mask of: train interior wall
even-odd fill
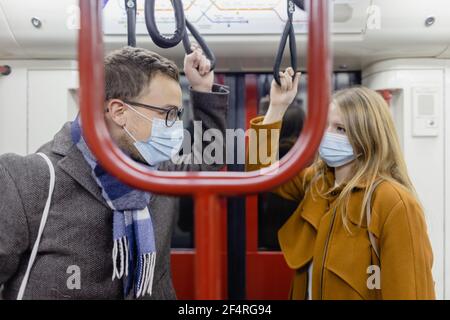
[[[434,253],[434,274],[438,298],[450,299],[450,246],[445,246],[450,240],[450,126],[450,61],[442,59],[409,59],[384,61],[370,66],[361,71],[335,73],[333,80],[334,89],[362,84],[377,90],[389,90],[392,94],[390,104],[410,173],[424,206]],[[0,78],[0,154],[12,152],[24,155],[35,152],[41,145],[50,140],[65,122],[74,119],[78,111],[77,91],[78,87],[77,62],[70,60],[10,60],[0,62],[11,66],[13,71],[9,76]],[[228,297],[233,299],[283,299],[287,297],[292,271],[288,269],[279,250],[275,232],[295,208],[295,204],[282,202],[270,193],[223,200],[224,225],[228,226],[228,232],[224,231],[224,249],[228,254],[227,271]],[[228,119],[229,128],[246,128],[250,118],[263,112],[271,76],[266,73],[227,73],[217,75],[217,81],[227,85],[231,88],[230,109]],[[193,298],[193,256],[194,252],[192,200],[182,197],[173,239],[172,269],[177,293],[180,298]],[[304,75],[295,105],[291,112],[292,119],[301,119],[302,114],[307,114],[306,101],[307,75]],[[286,126],[281,153],[286,152],[299,133],[295,124]],[[182,78],[185,105],[189,106],[186,81]],[[228,170],[243,171],[243,165],[231,165]],[[267,213],[275,210],[281,212],[277,217]],[[189,124],[191,112],[187,112],[185,123]]]

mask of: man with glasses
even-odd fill
[[[79,116],[74,122],[67,123],[51,142],[44,145],[39,151],[49,157],[56,171],[56,184],[47,221],[23,296],[26,299],[175,299],[176,295],[172,284],[170,262],[170,249],[171,235],[178,206],[178,198],[152,194],[129,187],[102,169],[84,140],[81,120]],[[178,154],[183,141],[182,107],[182,92],[179,82],[179,73],[175,64],[157,54],[144,49],[127,47],[109,54],[105,59],[105,120],[111,136],[122,151],[151,170],[181,171],[218,170],[223,166],[206,161],[195,164],[191,161],[173,162],[172,157]],[[3,298],[16,299],[26,272],[31,249],[36,240],[42,214],[47,199],[50,175],[48,167],[41,157],[34,155],[24,157],[8,154],[0,157],[0,182],[2,189],[0,196],[0,288],[3,284]],[[190,91],[194,120],[201,121],[204,130],[212,128],[225,132],[228,92],[225,87],[213,84],[214,77],[209,62],[198,47],[194,47],[194,52],[185,58],[184,72],[191,86]],[[186,154],[184,160],[192,155]]]

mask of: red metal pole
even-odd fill
[[[196,249],[195,262],[195,285],[196,299],[201,300],[218,300],[223,299],[224,286],[222,279],[224,264],[224,258],[221,233],[222,232],[221,217],[222,212],[220,206],[219,197],[214,194],[200,194],[195,197],[195,245]]]

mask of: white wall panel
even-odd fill
[[[433,274],[436,282],[436,290],[438,297],[450,299],[448,292],[450,285],[449,274],[446,278],[445,257],[445,224],[447,199],[445,186],[449,183],[445,176],[446,168],[446,146],[449,140],[448,131],[445,130],[445,105],[449,103],[445,99],[444,83],[445,77],[445,61],[417,59],[419,60],[394,60],[378,63],[365,70],[363,77],[363,84],[373,89],[394,89],[394,95],[391,106],[393,114],[400,137],[409,172],[424,208],[429,230],[429,234],[433,248],[434,260]],[[430,90],[436,93],[434,104],[436,116],[438,123],[435,129],[435,135],[427,136],[427,134],[419,135],[413,127],[415,120],[413,109],[415,102],[414,97],[417,90],[426,92]]]
[[[28,109],[28,143],[27,150],[29,153],[34,152],[43,144],[52,139],[55,133],[59,131],[63,124],[68,121],[74,119],[78,111],[75,101],[73,92],[78,86],[77,72],[69,70],[33,70],[29,72],[29,79],[28,94],[29,98]]]

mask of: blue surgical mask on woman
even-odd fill
[[[152,128],[150,137],[145,141],[138,141],[124,126],[124,129],[131,138],[135,141],[134,144],[135,147],[147,163],[154,166],[165,161],[169,160],[178,153],[182,145],[184,137],[184,129],[183,122],[180,120],[175,121],[171,127],[167,127],[165,119],[157,119],[159,118],[150,119],[127,104],[128,107],[139,115],[152,123]]]
[[[330,132],[326,132],[320,146],[319,151],[320,156],[326,163],[330,167],[336,168],[347,164],[356,159],[353,148],[348,139],[346,135],[332,133]]]

